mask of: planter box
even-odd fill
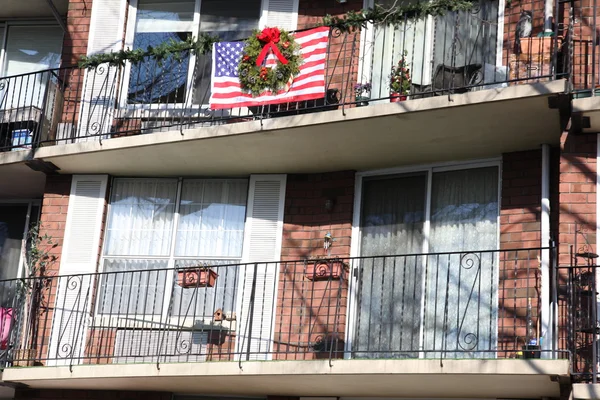
[[[531,37],[529,38],[524,38],[520,39],[521,47],[521,54],[519,54],[519,59],[522,61],[529,61],[534,56],[541,56],[543,60],[547,61],[551,60],[554,48],[553,43],[553,37]]]
[[[334,259],[330,260],[324,259],[326,260],[308,261],[305,271],[305,275],[307,279],[313,281],[335,279],[340,279],[343,275],[344,270],[346,269],[346,265],[343,261]]]
[[[178,271],[177,282],[178,285],[184,288],[205,287],[214,287],[218,274],[209,268],[201,267],[196,268],[189,268]]]

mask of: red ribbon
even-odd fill
[[[268,54],[269,50],[272,50],[274,54],[281,63],[285,65],[288,61],[279,50],[276,44],[280,41],[280,32],[278,28],[265,28],[257,37],[261,42],[265,44],[263,48],[256,61],[256,66],[261,66]]]

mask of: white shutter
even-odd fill
[[[85,341],[94,285],[94,275],[89,275],[95,272],[98,259],[102,219],[104,210],[108,176],[104,175],[73,175],[59,273],[56,283],[56,293],[49,350],[49,365],[64,365],[80,363],[84,355]]]
[[[270,359],[274,332],[276,298],[283,227],[283,212],[285,197],[286,175],[254,175],[250,179],[246,226],[244,241],[243,262],[250,263],[240,269],[238,294],[238,329],[240,333],[238,337],[237,350],[241,355],[241,359],[260,360]],[[254,292],[254,301],[251,308],[252,294]]]
[[[290,31],[297,29],[298,11],[298,6],[299,0],[263,0],[263,5],[262,3],[263,11],[261,21],[261,28],[268,27],[278,27]]]
[[[89,135],[95,135],[106,134],[110,128],[114,111],[118,81],[117,77],[118,67],[109,67],[107,63],[86,72],[83,84],[81,112],[80,113],[78,141],[98,141],[98,136],[88,138]],[[124,31],[127,0],[95,0],[92,4],[92,11],[88,44],[87,55],[115,52],[121,49],[124,35]]]

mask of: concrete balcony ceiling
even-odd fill
[[[20,18],[24,19],[31,18],[53,18],[54,16],[47,0],[29,0],[25,1],[21,0],[2,0],[0,8],[0,20],[7,18]],[[60,15],[66,15],[68,7],[68,0],[52,0]]]
[[[449,398],[527,398],[560,397],[559,381],[569,378],[569,360],[520,360],[516,359],[462,360],[422,360],[332,360],[332,367],[327,360],[303,361],[242,362],[241,369],[237,362],[161,364],[159,370],[155,364],[107,365],[73,366],[71,373],[69,366],[56,367],[9,368],[4,371],[5,384],[21,384],[36,388],[138,390],[221,395],[262,396],[266,395],[356,397]]]
[[[506,152],[535,149],[542,143],[558,145],[560,134],[559,111],[548,106],[548,98],[565,92],[565,81],[559,81],[522,85],[414,100],[397,103],[379,103],[364,107],[330,111],[207,127],[180,130],[177,126],[171,131],[43,147],[37,150],[35,158],[53,163],[64,173],[107,173],[115,175],[156,176],[185,175],[245,175],[249,173],[306,173],[349,169],[362,170],[426,163],[494,157]],[[0,152],[0,164],[17,161],[14,154]]]

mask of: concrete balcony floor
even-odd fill
[[[521,398],[560,397],[559,381],[569,378],[569,360],[530,360],[511,359],[469,360],[348,360],[334,359],[331,367],[328,360],[302,361],[254,361],[242,362],[241,366],[236,362],[160,364],[159,368],[154,364],[96,365],[74,365],[71,370],[68,366],[50,367],[10,368],[4,371],[4,383],[25,385],[32,388],[139,390],[221,395],[258,395],[383,397],[462,398]]]

